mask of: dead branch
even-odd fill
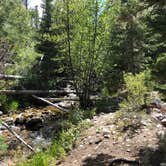
[[[2,122],[2,125],[11,133],[21,142],[33,152],[35,152],[35,150],[27,143],[14,131],[4,122]]]

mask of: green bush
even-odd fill
[[[8,147],[6,143],[5,142],[5,138],[4,137],[0,137],[0,154],[2,154],[6,152]]]
[[[127,99],[124,100],[120,105],[120,107],[128,110],[135,111],[135,110],[139,110],[142,105],[145,104],[146,101],[146,97],[148,90],[145,84],[145,75],[146,74],[142,73],[135,75],[133,75],[129,73],[128,74],[124,74],[124,78],[126,89],[128,94]]]
[[[61,146],[58,141],[55,141],[51,147],[50,147],[48,151],[49,151],[49,155],[53,156],[53,157],[57,158],[61,157],[65,155],[65,151],[63,147],[62,148],[62,144]]]
[[[18,102],[13,100],[12,102],[11,100],[11,104],[10,102],[9,107],[10,111],[16,111],[18,109],[19,105],[19,103]]]
[[[47,153],[39,152],[41,153],[36,153],[33,157],[33,158],[28,161],[24,162],[21,162],[17,165],[20,166],[49,166],[50,158],[50,157]]]
[[[83,120],[84,116],[83,114],[83,110],[82,110],[78,108],[74,108],[76,109],[71,110],[69,114],[68,121],[75,125],[76,125]]]
[[[0,109],[5,113],[9,112],[10,111],[16,111],[18,109],[19,105],[18,101],[14,100],[12,97],[8,97],[5,95],[0,95]]]
[[[139,129],[142,125],[142,123],[143,115],[139,112],[140,113],[136,112],[120,111],[119,111],[115,113],[114,124],[116,125],[116,129],[121,133],[125,133],[130,137],[131,137],[136,133],[137,129]]]
[[[67,131],[62,131],[58,140],[59,140],[59,144],[63,146],[62,147],[66,150],[64,151],[68,151],[71,150],[75,142],[79,135],[79,133],[80,133],[78,128],[74,128],[74,127],[72,128]]]
[[[94,108],[90,110],[84,110],[83,113],[84,119],[92,119],[96,114],[96,108]]]
[[[95,108],[88,110],[83,110],[79,108],[76,108],[70,111],[68,121],[74,125],[76,125],[82,121],[82,120],[87,119],[92,119],[94,115],[95,117],[96,113],[96,108]]]
[[[157,82],[162,84],[166,84],[166,71],[165,73],[166,69],[166,53],[161,55],[160,55],[157,60],[153,67],[152,73],[154,77],[154,78]]]
[[[153,67],[152,71],[152,75],[154,81],[155,79],[155,89],[159,91],[165,96],[166,96],[166,53],[161,55],[160,55],[157,60]]]
[[[50,158],[47,154],[43,153],[39,153],[35,155],[31,163],[31,166],[48,166],[49,164],[49,158]]]

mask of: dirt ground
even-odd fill
[[[92,121],[92,126],[88,130],[83,133],[76,146],[63,160],[57,163],[58,166],[109,166],[114,165],[118,166],[122,165],[125,166],[129,165],[136,166],[134,165],[149,166],[162,166],[166,163],[165,152],[160,149],[159,144],[159,140],[158,135],[164,136],[165,131],[165,127],[157,121],[153,119],[149,116],[149,118],[143,120],[143,125],[136,132],[132,137],[128,137],[127,133],[120,133],[116,130],[116,126],[113,123],[114,113],[110,113],[108,114],[103,114],[95,117]]]

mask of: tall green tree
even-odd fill
[[[114,91],[120,87],[123,80],[123,72],[130,72],[134,74],[139,72],[144,69],[148,59],[145,55],[144,46],[145,48],[145,42],[146,26],[143,20],[144,10],[144,4],[137,0],[129,0],[122,3],[121,1],[113,1],[111,4],[109,0],[107,3],[107,9],[109,25],[109,35],[108,33],[109,38],[106,43],[107,47],[106,48],[106,64],[104,73],[106,82],[106,86],[109,87],[109,91]]]
[[[165,53],[166,51],[166,31],[165,33],[166,25],[166,1],[162,0],[157,1],[153,0],[146,0],[145,3],[149,8],[148,9],[146,17],[146,21],[148,29],[148,32],[146,37],[147,39],[147,54],[151,56],[152,57],[154,61],[156,61],[158,56],[162,53]]]
[[[53,20],[52,16],[53,10],[52,0],[44,0],[43,3],[42,8],[43,6],[43,14],[38,34],[38,43],[36,46],[37,51],[44,55],[39,60],[38,71],[37,69],[38,74],[38,78],[40,81],[40,85],[37,87],[40,88],[46,89],[51,88],[55,88],[56,84],[57,84],[58,76],[60,77],[63,76],[63,68],[60,66],[63,66],[63,61],[61,65],[61,58],[58,53],[59,49],[57,48],[58,46],[56,41],[55,40],[55,36],[57,35],[57,31],[54,29],[53,31]]]
[[[10,49],[9,52],[13,55],[11,59],[7,62],[11,65],[5,69],[5,73],[21,74],[25,73],[26,69],[30,68],[30,66],[32,66],[34,60],[37,55],[34,51],[33,46],[34,48],[34,40],[33,38],[34,32],[31,26],[30,21],[31,23],[31,18],[29,12],[23,6],[22,2],[19,0],[14,1],[10,0],[2,0],[0,3],[1,3],[0,8],[0,16],[1,20],[0,25],[0,38],[7,43],[8,43]]]
[[[105,25],[102,24],[103,20],[102,21],[103,15],[101,15],[103,2],[98,0],[58,0],[54,5],[59,7],[55,9],[59,12],[59,16],[55,20],[55,27],[59,26],[62,33],[59,33],[57,40],[61,39],[62,48],[60,53],[63,53],[66,58],[66,69],[68,69],[68,73],[73,82],[74,87],[80,99],[81,106],[85,108],[90,106],[90,95],[96,90],[97,86],[97,82],[95,82],[99,77],[100,69],[102,65],[102,46],[104,39],[104,29],[103,29]]]

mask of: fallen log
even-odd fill
[[[62,97],[63,98],[59,97],[61,98],[43,98],[51,102],[55,102],[66,101],[79,101],[79,98],[77,97],[73,98],[67,97],[68,98]]]
[[[63,108],[54,103],[51,102],[41,97],[35,96],[37,95],[32,95],[33,98],[34,96],[34,98],[42,101],[60,110],[64,112],[69,112],[69,110]]]
[[[0,80],[4,80],[2,79],[7,80],[20,79],[21,79],[25,78],[23,76],[15,75],[10,75],[0,74]]]
[[[47,100],[51,102],[55,102],[66,101],[79,101],[79,98],[77,97],[63,97],[61,98],[44,98]],[[95,100],[93,101],[101,99],[101,97],[92,96],[91,95],[90,100]]]
[[[25,95],[40,94],[64,94],[75,93],[75,91],[71,91],[57,90],[0,90],[0,94],[7,94],[5,95],[14,94],[21,94]]]
[[[35,152],[35,150],[27,143],[14,131],[4,122],[2,122],[2,125],[11,133],[21,142],[28,148],[33,152]]]

